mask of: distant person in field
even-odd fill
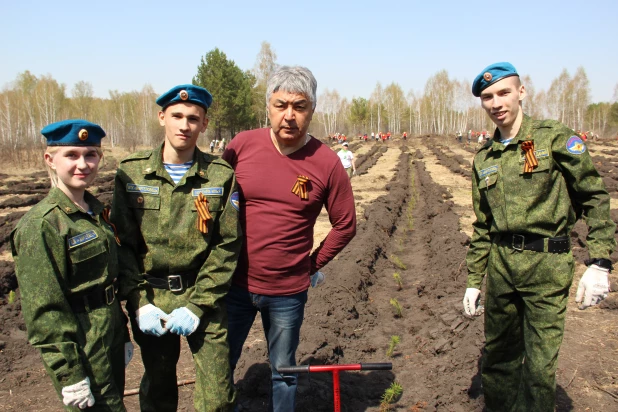
[[[402,136],[403,138],[403,140],[407,140],[407,132],[404,131]]]
[[[356,174],[355,158],[353,154],[348,148],[349,147],[347,142],[343,142],[341,150],[337,153],[347,174],[350,179]]]
[[[463,132],[459,131],[457,133],[457,139],[460,144],[462,141],[462,133]]]
[[[471,129],[470,129],[467,136],[467,145],[470,146],[473,132],[472,131]]]
[[[308,288],[324,278],[318,271],[339,253],[355,235],[356,215],[351,184],[338,156],[330,148],[308,134],[308,130],[316,105],[316,93],[317,83],[312,73],[304,67],[282,66],[275,71],[268,81],[266,99],[271,127],[242,132],[233,138],[222,157],[234,167],[239,184],[241,217],[244,240],[241,256],[233,278],[233,285],[226,299],[229,321],[230,363],[234,371],[257,313],[260,312],[268,349],[271,372],[271,390],[268,410],[278,412],[294,412],[297,383],[296,374],[279,374],[277,367],[296,365],[296,354],[304,312]],[[332,228],[320,246],[313,253],[313,228],[321,210],[325,205]]]
[[[46,126],[41,132],[47,140],[47,147],[44,157],[52,185],[48,195],[24,215],[10,237],[11,245],[21,297],[21,304],[30,344],[40,350],[44,365],[60,398],[68,410],[125,411],[123,400],[125,380],[125,368],[133,356],[133,346],[130,341],[126,317],[121,307],[119,293],[124,295],[132,289],[132,285],[117,280],[119,266],[117,261],[118,239],[109,219],[109,210],[85,189],[96,179],[103,153],[100,146],[105,133],[99,125],[83,120],[66,120]],[[42,408],[53,408],[51,402]]]
[[[210,153],[214,153],[215,144],[215,140],[211,140],[209,147],[210,147]]]
[[[231,166],[218,157],[201,151],[196,142],[208,125],[207,111],[213,100],[208,90],[191,84],[177,85],[157,98],[156,102],[161,108],[157,116],[164,133],[164,141],[155,148],[136,152],[121,161],[116,176],[111,217],[118,230],[122,246],[119,253],[120,277],[133,280],[141,286],[127,297],[127,307],[131,320],[133,335],[140,347],[144,367],[139,396],[141,411],[176,411],[178,407],[177,364],[180,355],[181,337],[185,337],[194,362],[196,380],[193,392],[195,411],[233,411],[234,395],[228,360],[227,317],[224,302],[238,258],[242,241],[239,224],[238,195],[234,174]]]
[[[463,305],[467,315],[480,315],[479,302],[483,278],[487,276],[485,299],[485,343],[482,364],[482,383],[487,411],[518,411],[553,412],[555,408],[556,371],[558,354],[563,335],[569,290],[573,279],[575,263],[570,244],[570,234],[577,220],[583,218],[588,226],[587,246],[590,258],[585,262],[588,267],[580,280],[575,299],[582,309],[595,305],[607,296],[609,290],[608,273],[613,269],[610,257],[616,246],[614,238],[616,226],[610,217],[610,198],[583,141],[573,130],[554,120],[534,120],[523,113],[522,104],[527,92],[514,67],[509,63],[496,63],[485,68],[473,82],[472,91],[497,127],[492,140],[475,155],[472,178],[472,197],[476,219],[467,258],[468,276]]]

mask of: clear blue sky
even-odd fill
[[[262,41],[268,41],[276,53],[278,64],[301,64],[311,69],[318,81],[318,94],[325,89],[337,89],[343,97],[369,96],[378,81],[385,85],[395,81],[408,91],[422,92],[427,78],[445,68],[452,78],[472,80],[486,65],[498,61],[511,61],[522,75],[529,74],[537,90],[546,89],[565,67],[572,75],[578,66],[583,66],[589,78],[593,101],[610,101],[618,80],[618,23],[618,4],[617,0],[492,2],[488,1],[344,1],[330,0],[266,2],[237,0],[209,1],[35,1],[5,2],[0,9],[0,87],[4,87],[21,72],[29,70],[37,76],[48,74],[66,86],[69,94],[75,83],[81,80],[92,83],[96,96],[109,97],[108,90],[132,91],[149,82],[159,94],[177,84],[190,82],[203,55],[217,46],[244,71],[253,67]]]

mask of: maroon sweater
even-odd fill
[[[287,156],[280,154],[271,142],[270,129],[264,128],[239,133],[229,144],[222,157],[234,168],[239,188],[240,206],[240,218],[245,240],[233,279],[233,283],[254,293],[268,295],[288,295],[302,292],[309,287],[309,275],[325,265],[345,247],[355,234],[356,228],[355,206],[350,181],[336,153],[313,137],[299,150]],[[313,226],[324,204],[328,213],[332,228],[321,246],[309,257],[313,244]],[[307,176],[310,180],[307,184],[309,200],[302,200],[291,191],[299,175]]]

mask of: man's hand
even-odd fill
[[[318,271],[311,275],[310,277],[310,281],[311,287],[317,287],[321,285],[325,280],[325,276],[322,272]]]
[[[75,384],[67,386],[62,388],[63,402],[66,406],[71,406],[83,409],[93,406],[95,402],[95,400],[90,389],[90,382],[88,376],[85,379]]]
[[[157,307],[151,304],[147,304],[136,311],[136,319],[138,326],[143,333],[158,336],[164,335],[169,330],[161,323],[167,321],[170,316]]]
[[[465,294],[463,301],[464,310],[467,315],[472,316],[477,316],[482,314],[482,310],[477,310],[477,304],[480,299],[480,289],[472,288],[467,288]]]
[[[130,342],[125,342],[124,347],[124,352],[125,368],[126,368],[132,359],[134,352],[134,345],[129,341]]]
[[[169,319],[166,324],[166,328],[171,332],[183,336],[187,336],[193,333],[197,328],[200,322],[200,320],[195,314],[185,307],[180,307],[171,312]]]
[[[585,271],[580,281],[576,294],[576,302],[581,304],[579,309],[585,309],[588,307],[596,305],[602,300],[606,298],[609,292],[608,269],[593,264]]]

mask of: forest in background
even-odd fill
[[[157,145],[163,138],[163,131],[158,122],[156,99],[160,93],[147,84],[139,90],[128,92],[110,90],[108,98],[94,97],[92,84],[87,81],[79,81],[70,90],[50,75],[37,76],[26,70],[0,91],[0,148],[3,160],[13,163],[27,163],[40,157],[40,149],[44,142],[39,130],[49,123],[70,118],[82,118],[100,124],[109,136],[106,144],[134,150],[138,147]],[[446,70],[440,70],[427,80],[421,93],[411,90],[406,93],[396,81],[383,86],[379,81],[370,96],[349,98],[342,97],[336,89],[326,89],[320,94],[310,132],[318,138],[341,133],[351,136],[389,131],[395,135],[407,131],[410,136],[425,134],[454,135],[457,131],[476,130],[494,130],[491,122],[472,93],[470,82],[451,78]],[[265,97],[267,79],[277,66],[277,56],[268,42],[263,42],[252,70],[242,70],[217,47],[201,57],[192,83],[208,88],[215,98],[208,112],[210,124],[199,144],[207,144],[212,138],[228,140],[240,131],[268,125]],[[524,111],[533,117],[557,119],[575,130],[591,131],[603,138],[613,137],[618,131],[618,84],[614,87],[613,98],[611,102],[591,102],[589,81],[584,68],[580,66],[573,75],[564,69],[547,90],[537,90],[529,75],[521,75],[529,96],[524,101]]]

